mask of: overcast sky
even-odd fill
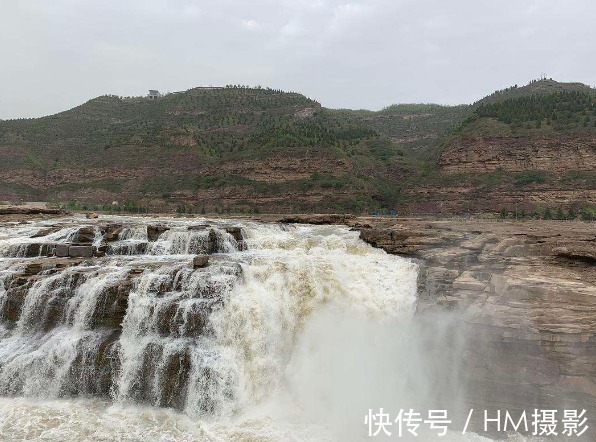
[[[398,102],[470,103],[497,89],[527,82],[544,72],[558,81],[579,81],[592,85],[596,84],[596,0],[149,0],[0,0],[0,118],[40,116],[66,110],[101,94],[142,95],[150,88],[173,92],[201,85],[243,84],[268,86],[301,92],[321,102],[324,106],[377,109]]]

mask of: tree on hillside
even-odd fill
[[[543,217],[543,219],[547,220],[551,220],[553,218],[551,210],[547,207],[545,210]]]

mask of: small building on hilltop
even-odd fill
[[[149,90],[149,92],[147,96],[150,99],[158,99],[161,95],[159,91],[157,90]]]

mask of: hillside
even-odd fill
[[[154,210],[221,211],[368,211],[394,205],[394,191],[403,177],[415,170],[415,163],[394,143],[357,119],[345,118],[342,113],[322,108],[320,104],[299,94],[259,88],[228,87],[224,88],[197,88],[151,100],[144,98],[99,97],[71,110],[43,118],[0,121],[0,151],[5,159],[0,166],[0,200],[48,200],[58,202],[77,200],[89,206],[117,204]]]
[[[438,163],[431,176],[416,192],[446,211],[477,211],[522,210],[527,213],[544,211],[548,208],[577,211],[592,210],[596,202],[596,90],[577,83],[558,83],[551,80],[538,80],[520,88],[514,87],[493,94],[474,104],[471,112],[452,133],[443,140]]]
[[[380,111],[329,109],[300,94],[268,89],[233,86],[222,88],[197,88],[152,100],[142,97],[101,96],[66,112],[42,118],[0,121],[0,200],[27,201],[42,200],[108,210],[210,212],[368,212],[397,209],[403,213],[450,213],[518,211],[521,206],[526,213],[560,209],[578,211],[592,210],[596,203],[596,91],[582,84],[540,80],[494,93],[472,105],[444,106],[429,104],[392,105]]]
[[[470,105],[450,106],[445,106],[433,104],[395,104],[387,107],[377,112],[362,110],[355,111],[351,110],[340,110],[336,111],[352,121],[360,122],[400,146],[404,152],[422,159],[431,159],[436,152],[441,141],[446,134],[455,128],[470,111]]]
[[[515,85],[508,88],[496,91],[480,100],[474,105],[483,104],[487,104],[501,102],[510,98],[516,99],[521,97],[545,95],[549,95],[561,92],[567,93],[568,92],[593,93],[594,89],[587,85],[577,82],[565,83],[543,78],[544,79],[532,80],[527,85],[521,86]]]

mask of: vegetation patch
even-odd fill
[[[549,181],[549,177],[547,173],[543,171],[539,170],[528,170],[530,171],[519,172],[514,175],[514,184],[520,186],[536,183],[543,183]]]

